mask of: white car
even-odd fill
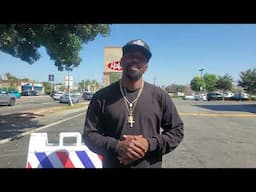
[[[185,100],[195,100],[195,96],[193,95],[187,95],[182,98]]]
[[[232,98],[234,95],[234,93],[230,92],[224,92],[223,94],[224,98]]]
[[[200,101],[200,100],[205,101],[207,101],[207,98],[205,94],[199,94],[194,96],[195,98],[195,100]]]
[[[57,92],[52,95],[52,96],[54,100],[59,100],[62,95],[64,95],[64,92]]]

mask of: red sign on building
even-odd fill
[[[120,61],[114,61],[112,62],[111,62],[107,64],[107,68],[114,71],[119,71],[119,72],[123,70],[121,66],[120,65]]]

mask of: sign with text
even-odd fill
[[[104,50],[104,72],[120,72],[122,71],[122,67],[120,65],[120,60],[122,56],[122,48],[120,47],[105,47]]]
[[[66,77],[65,75],[65,86],[67,86],[72,87],[73,85],[73,77],[71,75],[67,75]]]

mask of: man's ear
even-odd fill
[[[120,66],[123,67],[123,56],[120,61]]]
[[[143,69],[143,73],[146,72],[147,68],[148,68],[148,64],[146,64],[142,67]]]

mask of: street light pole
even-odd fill
[[[204,71],[203,67],[202,69],[199,69],[201,76],[201,80],[202,82],[203,78],[202,72]],[[202,92],[203,88],[204,87],[200,86],[200,92]]]
[[[202,72],[204,71],[203,67],[202,69],[199,69],[199,70],[201,74],[201,81],[202,79]]]

